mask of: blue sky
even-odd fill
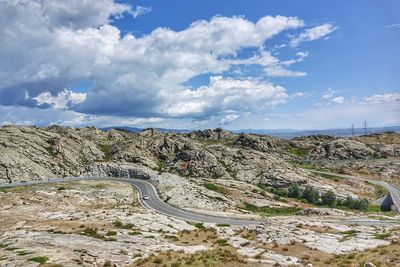
[[[53,124],[80,126],[84,125],[182,128],[193,129],[223,127],[229,129],[276,129],[280,128],[313,129],[360,126],[365,119],[372,126],[400,125],[400,12],[400,1],[394,1],[308,1],[126,1],[100,0],[59,2],[49,1],[32,1],[26,6],[15,0],[0,2],[1,24],[5,25],[0,37],[4,41],[0,46],[0,78],[5,81],[0,87],[0,124],[33,124],[42,126]]]

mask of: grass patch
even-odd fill
[[[137,235],[141,235],[142,233],[138,231],[132,231],[128,233],[129,235],[133,236]]]
[[[345,179],[345,178],[334,175],[321,173],[318,173],[318,175],[324,178],[336,181],[337,182],[338,182]]]
[[[49,258],[46,256],[36,256],[38,257],[33,257],[27,260],[29,261],[36,262],[40,264],[45,264],[48,260]]]
[[[110,161],[111,157],[111,152],[110,154],[111,148],[112,146],[108,144],[99,144],[98,146],[99,150],[103,152],[104,154],[103,161]]]
[[[391,236],[392,234],[389,232],[385,232],[387,233],[375,233],[374,236],[375,239],[385,239]]]
[[[216,243],[221,246],[225,246],[229,245],[227,240],[225,239],[219,239],[215,241],[217,242]]]
[[[209,190],[217,192],[223,194],[227,194],[228,192],[228,190],[222,187],[212,183],[204,183],[204,186]]]
[[[135,266],[141,266],[146,267],[155,266],[178,267],[185,267],[192,266],[196,267],[205,266],[211,267],[224,266],[238,266],[242,267],[248,265],[244,258],[240,255],[236,253],[234,249],[228,246],[220,247],[216,249],[197,252],[192,254],[184,254],[183,252],[179,252],[167,251],[162,253],[138,260],[135,264]]]
[[[98,233],[96,228],[86,228],[82,233],[81,231],[81,235],[83,235],[99,239],[104,239],[104,236]]]
[[[26,251],[22,250],[24,251],[19,251],[18,250],[17,255],[22,256],[28,255],[33,253],[32,252]]]
[[[52,146],[47,146],[49,147],[44,147],[44,148],[48,153],[51,157],[55,157],[57,154],[57,153]]]
[[[193,225],[196,227],[196,228],[202,230],[207,228],[202,224],[204,223],[197,223]]]
[[[340,234],[341,234],[347,237],[355,237],[360,231],[352,229],[353,230],[349,230],[340,232]]]
[[[117,228],[124,229],[132,229],[134,226],[134,224],[130,223],[125,224],[120,221],[115,221],[114,223],[113,221],[113,225]]]
[[[111,230],[107,232],[106,235],[107,236],[114,236],[118,234],[116,233],[118,232],[114,231]]]
[[[228,224],[224,223],[225,224],[217,224],[217,227],[229,227],[232,225]]]
[[[295,155],[302,157],[305,157],[311,150],[311,148],[305,148],[289,146],[287,149],[288,152]]]
[[[303,209],[296,207],[278,207],[258,206],[249,203],[245,203],[244,209],[255,213],[259,213],[265,216],[278,216],[293,215]]]
[[[389,245],[385,246],[381,246],[360,252],[353,252],[348,254],[338,255],[333,256],[325,261],[323,266],[364,266],[365,262],[370,262],[377,266],[389,266],[387,267],[397,266],[400,261],[400,246],[399,242],[393,242]]]
[[[158,173],[158,174],[162,174],[164,171],[167,164],[166,164],[165,160],[159,160],[157,163],[157,167],[153,169],[159,172]]]

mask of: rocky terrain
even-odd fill
[[[195,210],[234,211],[244,203],[258,203],[263,205],[282,206],[303,204],[291,200],[287,203],[276,200],[276,196],[267,191],[259,192],[259,187],[265,188],[286,189],[295,183],[304,188],[309,186],[321,192],[332,191],[340,197],[356,197],[364,191],[371,191],[370,186],[359,183],[354,187],[355,182],[337,181],[312,174],[292,162],[303,160],[309,161],[308,165],[314,168],[327,169],[345,173],[358,173],[378,176],[396,181],[399,174],[400,133],[385,133],[353,138],[339,138],[328,136],[315,136],[295,138],[290,140],[275,137],[251,134],[234,134],[219,128],[214,130],[195,131],[187,134],[161,133],[154,129],[147,129],[137,133],[114,129],[102,131],[93,127],[77,128],[53,126],[45,128],[14,126],[2,126],[0,130],[0,183],[71,176],[97,176],[130,177],[149,179],[156,183],[163,198],[174,205]],[[156,174],[169,173],[169,179],[160,179]],[[204,184],[216,185],[215,190],[208,190]],[[390,159],[375,159],[390,156]]]
[[[4,183],[73,176],[125,177],[149,180],[156,188],[161,198],[171,205],[191,211],[229,217],[256,218],[264,222],[253,226],[201,225],[168,217],[143,208],[139,205],[137,191],[125,183],[106,181],[87,181],[0,190],[0,266],[36,266],[42,261],[59,266],[189,266],[205,266],[204,259],[210,259],[209,266],[250,266],[293,265],[334,266],[355,260],[355,267],[368,261],[376,262],[376,256],[398,249],[399,230],[396,226],[396,214],[389,212],[381,213],[377,207],[362,209],[342,205],[346,199],[366,199],[372,201],[383,196],[385,191],[378,187],[360,180],[350,180],[312,174],[307,168],[368,176],[398,184],[400,169],[400,134],[391,132],[351,138],[340,138],[322,135],[287,139],[251,134],[235,134],[221,129],[197,131],[186,134],[162,133],[154,129],[147,129],[137,133],[114,129],[102,131],[93,127],[79,128],[53,126],[46,128],[14,126],[2,126],[0,130],[0,183]],[[315,200],[292,195],[295,186],[302,192],[309,191],[320,195]],[[340,204],[329,207],[322,203],[322,196],[331,192]],[[385,258],[385,266],[400,258],[400,254]],[[369,224],[361,223],[373,219],[383,222]],[[355,253],[364,253],[349,259]]]
[[[273,217],[266,219],[264,223],[252,226],[238,226],[190,223],[162,215],[146,209],[139,205],[136,190],[124,183],[107,181],[78,181],[80,182],[52,184],[0,190],[0,266],[73,266],[240,266],[310,266],[336,266],[335,262],[352,260],[359,264],[369,261],[377,262],[374,256],[374,251],[380,251],[381,266],[395,266],[390,264],[400,259],[400,255],[383,251],[396,251],[400,232],[397,225],[390,223],[382,223],[374,225],[357,224],[358,216],[351,213],[326,209],[314,210],[305,210],[302,214],[295,217]],[[355,253],[363,253],[363,258],[358,259]]]

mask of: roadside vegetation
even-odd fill
[[[276,216],[291,215],[295,214],[301,210],[303,209],[296,207],[278,207],[258,206],[249,203],[245,203],[243,209],[265,216]]]
[[[292,184],[289,188],[285,189],[281,189],[269,188],[262,184],[259,184],[258,187],[265,190],[269,190],[270,192],[282,197],[297,199],[303,202],[320,206],[343,209],[357,210],[364,211],[380,211],[370,204],[369,200],[365,198],[359,199],[355,199],[351,197],[347,197],[346,199],[342,199],[338,198],[334,192],[330,191],[323,193],[321,193],[312,187],[308,187],[302,188],[297,184]]]

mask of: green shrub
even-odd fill
[[[97,234],[97,229],[95,228],[86,228],[82,233],[82,235],[84,235],[95,238],[99,239],[103,239],[104,237],[104,236],[98,233]]]
[[[319,192],[317,191],[313,188],[308,186],[308,187],[305,188],[302,194],[302,198],[306,200],[310,203],[314,204],[318,204],[320,197]]]
[[[292,198],[300,198],[301,194],[301,191],[298,185],[299,184],[292,184],[288,189],[288,196]]]
[[[215,242],[221,246],[225,246],[228,245],[228,241],[225,239],[219,239]]]
[[[301,210],[301,208],[295,207],[275,207],[261,206],[257,206],[249,203],[245,203],[245,205],[244,209],[257,213],[260,213],[267,216],[287,215],[292,215],[296,213]]]
[[[288,191],[284,189],[278,189],[272,188],[271,191],[271,193],[275,194],[282,197],[287,197],[288,195]]]
[[[138,231],[132,231],[128,233],[128,234],[132,236],[139,235],[142,233]]]
[[[45,264],[48,260],[49,258],[46,256],[35,256],[37,257],[33,257],[27,260],[29,261],[36,262],[40,264]]]
[[[228,191],[224,188],[220,186],[216,185],[212,183],[204,183],[204,186],[209,190],[224,194],[228,193]]]
[[[107,232],[106,235],[109,236],[113,236],[117,235],[117,232],[115,231],[111,231],[111,230]]]
[[[113,225],[117,228],[124,229],[130,229],[134,227],[134,224],[130,223],[124,224],[120,221],[115,221],[114,223],[113,221]]]
[[[344,207],[351,209],[360,210],[365,211],[369,209],[369,203],[368,199],[365,198],[361,199],[354,199],[351,197],[347,197],[345,201],[341,203]]]
[[[204,227],[203,223],[196,223],[194,226],[198,229],[205,229],[205,225]]]
[[[327,205],[331,207],[335,206],[336,202],[336,196],[334,192],[333,191],[329,191],[323,194],[322,193],[321,199],[322,205]]]
[[[157,168],[156,166],[155,170],[158,171],[159,174],[162,174],[164,171],[166,164],[167,163],[163,160],[161,160],[157,162]]]

